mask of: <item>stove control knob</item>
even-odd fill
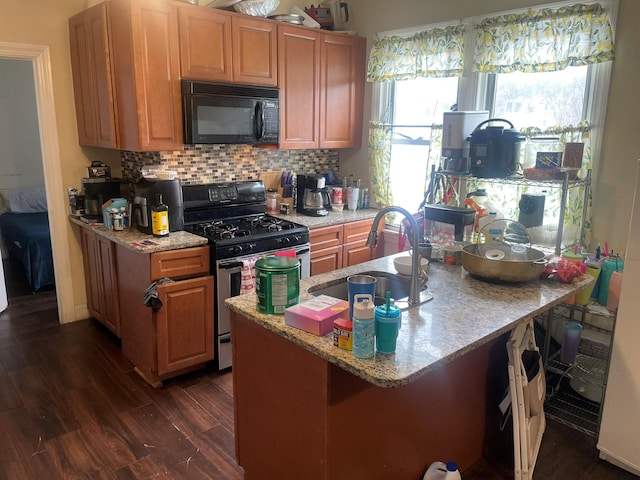
[[[291,239],[288,237],[285,237],[281,238],[281,244],[283,245],[287,245],[291,244]]]
[[[232,254],[239,255],[242,253],[243,253],[244,249],[242,245],[235,245],[237,246],[233,246],[229,247],[229,249]]]
[[[245,250],[246,252],[250,252],[254,250],[256,248],[257,244],[253,243],[249,243],[245,245]]]

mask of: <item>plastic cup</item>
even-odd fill
[[[349,319],[353,320],[353,307],[355,295],[370,295],[372,299],[375,298],[376,284],[377,281],[375,277],[368,275],[357,274],[347,277],[347,283],[350,312]]]
[[[347,206],[348,210],[353,210],[354,212],[357,208],[359,196],[359,188],[353,187],[349,187],[347,190]]]
[[[590,275],[594,278],[594,282],[588,287],[576,295],[575,302],[578,305],[586,305],[589,301],[593,292],[596,283],[599,277],[600,273],[600,268],[587,267],[586,273]]]
[[[399,308],[395,306],[390,306],[388,312],[386,305],[376,306],[375,313],[375,323],[376,349],[379,353],[386,354],[395,353],[398,334],[401,327],[401,313]]]
[[[579,323],[566,321],[568,322],[564,322],[564,331],[561,350],[561,361],[566,364],[572,364],[575,362],[582,329],[582,325]]]

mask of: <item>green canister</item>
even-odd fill
[[[300,261],[294,258],[283,256],[268,256],[255,262],[256,275],[257,310],[261,313],[283,315],[285,309],[299,303],[300,295]]]

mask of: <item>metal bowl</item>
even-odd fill
[[[525,251],[515,256],[506,255],[502,256],[495,254],[494,249],[490,249],[484,252],[479,244],[472,244],[462,247],[462,266],[471,275],[484,281],[499,283],[520,283],[538,280],[544,271],[546,263],[544,252],[525,246]]]
[[[304,17],[300,15],[296,14],[277,14],[275,15],[269,15],[267,18],[287,23],[298,25],[304,25]]]

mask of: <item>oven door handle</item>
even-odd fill
[[[231,334],[229,333],[225,333],[227,334],[220,335],[219,338],[219,343],[222,344],[231,343]]]
[[[296,256],[298,256],[306,254],[310,252],[310,249],[308,248],[304,248],[306,249],[297,250],[296,252]]]
[[[219,269],[228,270],[236,268],[241,268],[243,265],[243,263],[238,261],[231,261],[227,262],[221,262],[217,265]]]

